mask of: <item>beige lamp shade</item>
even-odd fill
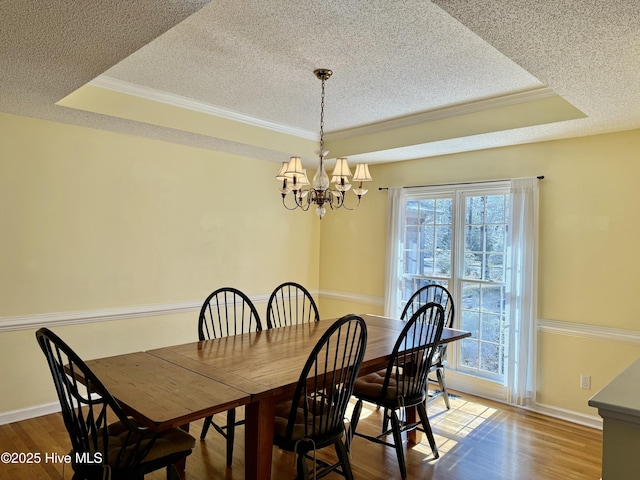
[[[354,182],[373,181],[369,170],[368,164],[356,164],[355,174],[352,179]]]
[[[302,162],[300,157],[290,157],[290,161],[289,161],[287,169],[284,175],[289,178],[293,178],[295,176],[299,176],[305,174],[302,166]]]
[[[349,167],[347,158],[339,158],[336,160],[336,164],[332,176],[335,177],[344,177],[351,176],[352,174]]]
[[[303,173],[300,175],[296,175],[297,181],[298,184],[302,186],[309,185],[309,181],[306,173],[306,169],[303,169]]]
[[[282,181],[287,179],[286,174],[288,168],[289,162],[282,162],[282,164],[276,178],[278,181]]]

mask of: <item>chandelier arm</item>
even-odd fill
[[[357,195],[358,199],[357,203],[352,207],[347,206],[346,201],[345,202],[346,198],[345,192],[341,192],[342,200],[340,206],[340,208],[344,208],[345,210],[352,211],[358,208],[362,195]]]
[[[287,210],[291,211],[295,210],[300,207],[299,206],[297,202],[295,202],[295,206],[291,207],[290,207],[286,204],[286,200],[287,194],[281,194],[282,196],[282,201],[283,205]]]
[[[310,207],[311,203],[311,197],[313,190],[305,190],[308,192],[306,196],[306,202],[304,199],[305,197],[300,196],[296,197],[296,203],[300,209],[304,211],[308,211]]]
[[[299,208],[304,211],[308,211],[310,207],[310,203],[308,202],[305,204],[300,204]]]
[[[341,200],[342,195],[341,191],[339,197],[335,197],[334,193],[333,195],[334,190],[328,189],[327,192],[329,196],[329,198],[328,202],[332,210],[336,210],[342,206],[342,202]]]
[[[347,210],[353,210],[359,206],[362,195],[356,194],[358,198],[357,203],[352,207],[348,206],[345,201],[346,190],[352,185],[347,185],[347,177],[351,175],[346,158],[339,158],[334,169],[334,180],[330,180],[325,169],[325,158],[328,152],[324,151],[324,123],[325,89],[326,80],[330,78],[333,72],[327,69],[317,69],[313,72],[321,82],[320,133],[318,154],[319,158],[319,167],[310,185],[306,172],[302,165],[300,157],[291,157],[289,162],[283,162],[276,179],[284,181],[281,191],[287,190],[287,180],[291,179],[296,190],[292,190],[294,201],[294,206],[287,205],[285,197],[287,193],[283,193],[283,206],[289,210],[301,209],[306,212],[313,204],[320,219],[325,215],[327,203],[330,209],[335,210],[343,207]],[[362,189],[362,180],[367,181],[371,180],[367,164],[357,164],[355,178],[361,179],[359,191],[366,193],[366,190]],[[330,189],[331,182],[337,182],[336,178],[340,178],[340,188]],[[310,186],[304,191],[302,186]]]

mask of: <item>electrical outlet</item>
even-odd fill
[[[591,379],[590,375],[581,374],[580,377],[580,388],[590,390],[591,388]]]

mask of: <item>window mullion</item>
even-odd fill
[[[452,266],[451,273],[453,289],[454,303],[457,306],[456,311],[456,328],[460,328],[461,318],[462,292],[462,283],[464,263],[464,240],[465,236],[464,219],[464,196],[462,191],[456,191],[452,198],[453,205],[452,212],[452,227],[453,232],[452,245],[454,252],[452,252]],[[448,362],[452,365],[453,369],[457,369],[459,363],[460,353],[460,342],[454,342],[448,349]]]

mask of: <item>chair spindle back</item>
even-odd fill
[[[235,335],[262,330],[262,325],[256,308],[246,294],[234,288],[224,287],[214,291],[206,298],[200,311],[198,329],[199,340],[205,340]]]
[[[293,282],[285,282],[277,287],[272,293],[269,299],[267,307],[267,328],[275,328],[283,326],[292,325],[311,322],[320,320],[318,308],[310,293],[300,284]]]

